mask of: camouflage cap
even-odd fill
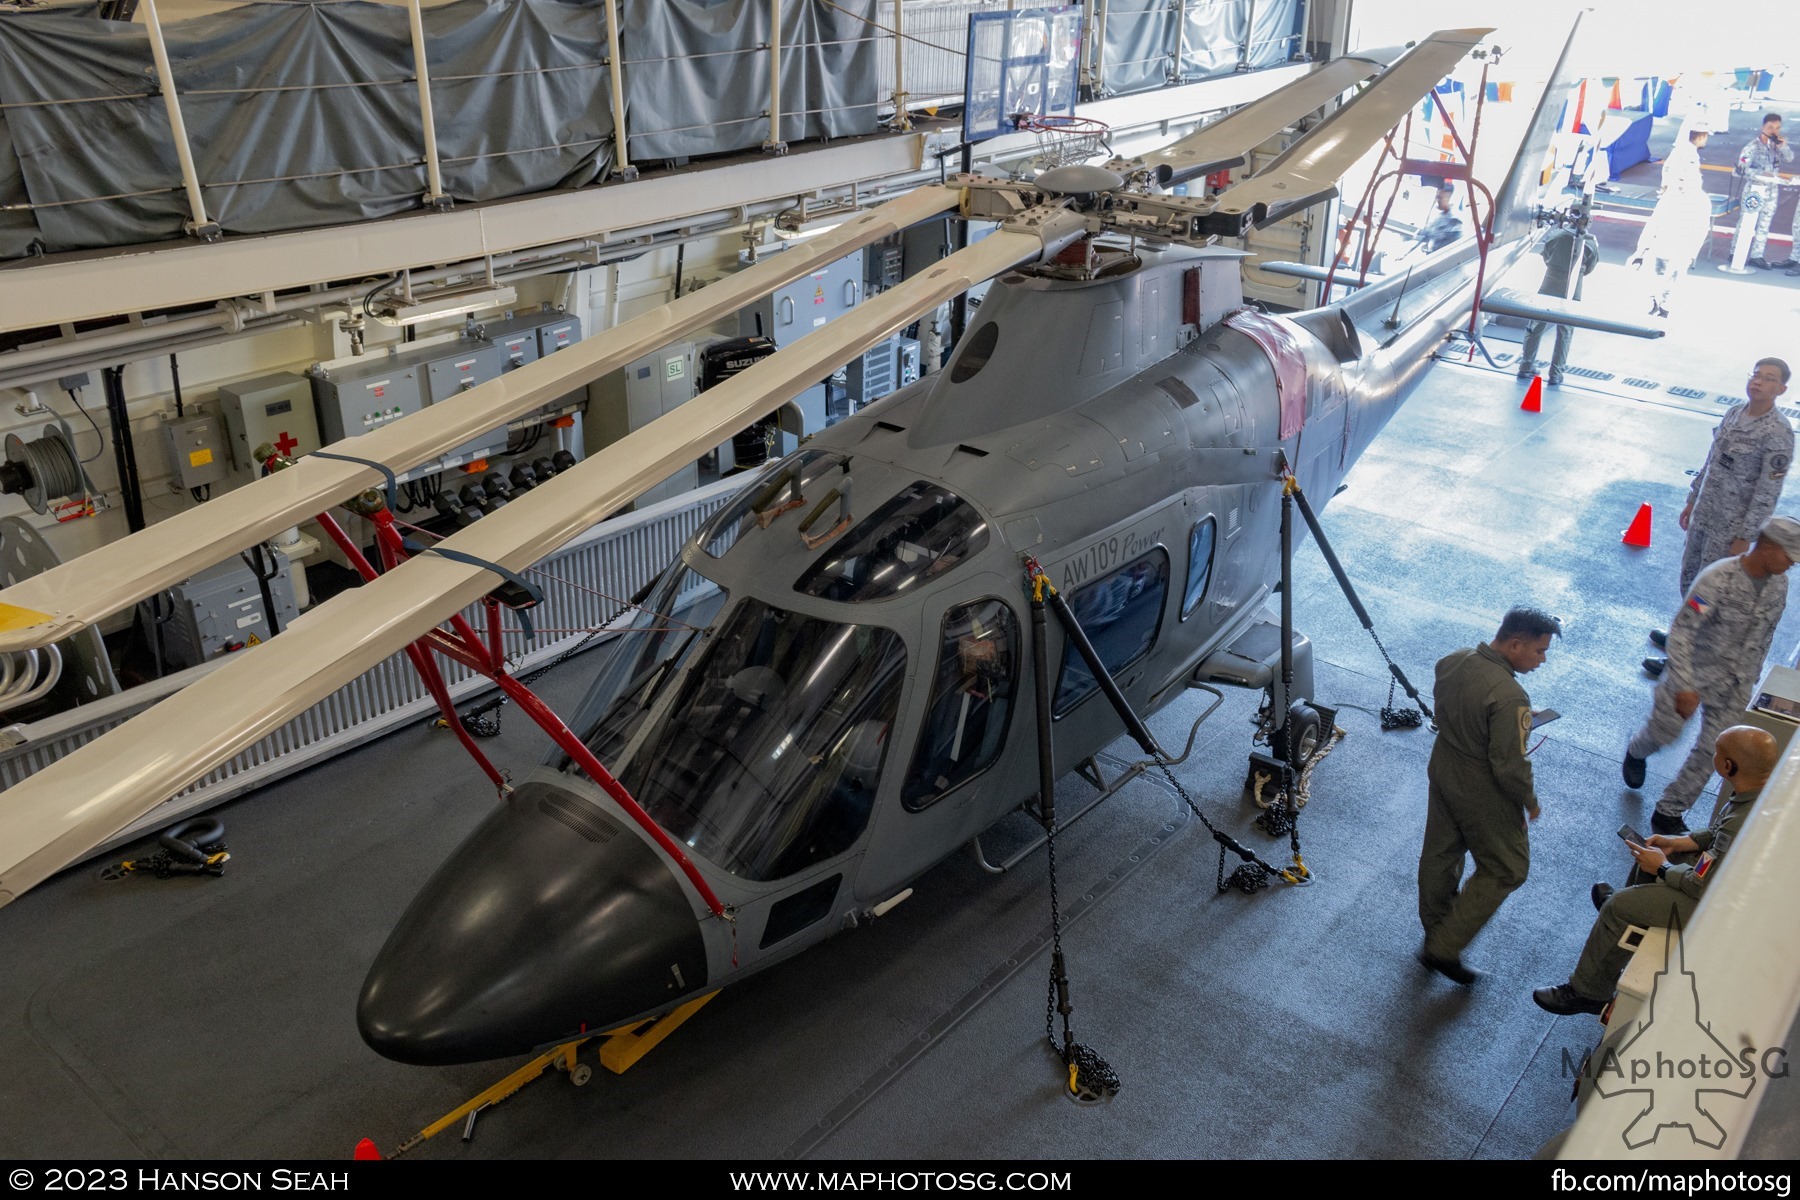
[[[1771,519],[1759,532],[1759,539],[1770,541],[1779,546],[1796,562],[1800,562],[1800,520],[1784,516],[1778,516]]]

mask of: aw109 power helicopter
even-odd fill
[[[364,1040],[388,1058],[433,1065],[510,1056],[666,1011],[808,947],[892,901],[910,881],[1039,791],[1020,556],[1040,559],[1136,712],[1154,712],[1252,625],[1277,576],[1275,524],[1288,463],[1305,490],[1328,497],[1470,311],[1482,267],[1496,276],[1525,253],[1556,104],[1541,102],[1484,231],[1336,304],[1281,318],[1242,305],[1239,252],[1211,244],[1312,205],[1489,31],[1438,32],[1404,55],[1342,58],[1156,154],[1099,168],[1062,168],[1025,183],[970,176],[905,195],[763,265],[471,392],[356,441],[357,461],[305,459],[250,486],[231,525],[199,509],[0,593],[0,649],[44,644],[333,503],[741,306],[747,299],[949,207],[1000,229],[416,557],[304,616],[275,638],[0,797],[0,904],[10,900],[221,761],[403,646],[469,655],[439,623],[491,591],[497,572],[519,571],[875,342],[977,282],[999,276],[945,369],[838,424],[756,478],[689,543],[650,588],[567,727],[533,710],[558,745],[428,882],[372,965],[358,1008]],[[1121,723],[1072,649],[1053,643],[1062,665],[1048,685],[1060,773],[1118,737]],[[1375,80],[1260,173],[1209,201],[1166,194],[1159,188],[1220,167],[1378,70]],[[508,696],[523,691],[490,662]]]

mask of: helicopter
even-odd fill
[[[312,455],[247,487],[229,518],[195,510],[0,592],[0,649],[45,644],[335,502],[357,495],[379,517],[379,482],[887,233],[949,210],[1000,228],[481,520],[314,609],[273,639],[10,790],[0,802],[0,906],[381,659],[406,647],[475,655],[440,625],[471,604],[528,609],[530,600],[494,587],[855,355],[980,281],[994,282],[944,369],[832,426],[756,477],[688,543],[642,596],[568,723],[533,711],[556,745],[426,884],[372,964],[357,1007],[361,1035],[381,1055],[415,1064],[503,1058],[654,1016],[770,966],[897,904],[912,881],[1040,790],[1031,691],[1048,696],[1060,773],[1119,737],[1119,717],[1100,695],[1109,676],[1135,712],[1150,714],[1180,696],[1214,654],[1245,643],[1278,576],[1276,519],[1286,486],[1327,498],[1410,392],[1481,290],[1527,252],[1555,104],[1542,101],[1482,232],[1327,306],[1280,317],[1243,304],[1240,251],[1217,245],[1333,195],[1337,180],[1491,30],[1434,33],[1404,54],[1343,57],[1153,155],[1048,171],[1027,182],[963,175],[890,201],[775,259],[572,348],[355,441],[356,458]],[[1055,679],[1033,678],[1020,558],[1031,555],[1074,612],[1105,669],[1097,673],[1065,638],[1051,646]],[[1261,171],[1209,199],[1164,190],[1228,162],[1370,75],[1374,79]],[[1290,747],[1317,717],[1304,679],[1272,712]],[[1582,325],[1567,305],[1535,315]],[[502,662],[486,666],[516,698]]]

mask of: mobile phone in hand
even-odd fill
[[[1645,848],[1648,844],[1644,836],[1628,824],[1622,824],[1617,831],[1617,835],[1629,845]]]

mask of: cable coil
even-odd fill
[[[85,482],[67,438],[51,426],[43,438],[25,442],[15,434],[5,438],[5,456],[8,464],[15,464],[29,474],[28,485],[17,489],[36,514],[45,515],[51,499],[79,494],[84,490]]]

